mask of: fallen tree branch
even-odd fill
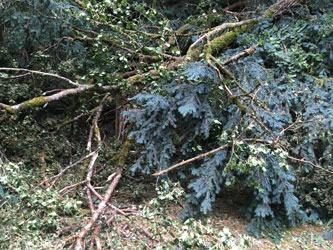
[[[226,11],[231,11],[238,8],[245,6],[248,2],[249,1],[245,0],[243,1],[237,2],[228,6],[222,10]]]
[[[182,166],[198,160],[203,159],[210,155],[215,153],[228,147],[230,145],[228,144],[227,144],[220,147],[205,153],[201,154],[197,156],[181,162],[172,166],[167,169],[160,171],[156,173],[152,174],[152,176],[158,176],[168,172],[172,170]]]
[[[313,163],[309,161],[302,159],[295,158],[290,156],[288,156],[286,157],[292,160],[307,164],[308,164],[315,168],[319,169],[328,173],[333,174],[333,172],[320,166]]]
[[[199,46],[199,48],[193,49],[198,45],[206,40],[207,44],[205,47],[204,52],[207,58],[221,51],[226,48],[237,40],[238,35],[243,33],[249,30],[254,24],[258,23],[267,18],[271,18],[282,14],[290,8],[295,6],[299,4],[302,0],[280,0],[275,4],[268,8],[262,16],[238,22],[232,23],[225,23],[221,25],[217,26],[211,31],[198,38],[189,48],[187,52],[187,59],[192,60],[198,59],[198,58],[203,49],[198,49],[204,46]],[[226,32],[210,41],[209,42],[210,37],[227,29],[233,29],[230,31]]]
[[[60,76],[56,74],[43,72],[39,71],[31,70],[20,68],[0,68],[0,71],[7,71],[24,72],[28,72],[28,74],[35,74],[44,76],[48,76],[63,80],[63,81],[67,82],[76,87],[80,86],[81,85],[69,79],[62,76]],[[21,77],[27,75],[26,73],[25,75],[21,75]],[[13,76],[16,77],[20,77],[18,76]]]
[[[239,59],[243,57],[249,56],[253,54],[256,49],[259,45],[260,44],[257,44],[253,46],[234,56],[222,62],[223,65],[226,65],[238,60]]]
[[[113,180],[109,186],[102,201],[99,204],[97,209],[93,214],[91,218],[84,228],[82,229],[77,237],[76,241],[76,245],[75,249],[78,250],[84,249],[82,245],[83,245],[85,236],[86,236],[96,222],[99,217],[104,211],[114,190],[118,184],[121,178],[124,164],[130,148],[132,144],[132,140],[127,139],[123,144],[121,152],[119,153],[118,164],[115,174],[116,174]]]
[[[117,171],[117,175],[109,186],[103,200],[99,204],[97,210],[96,210],[87,224],[81,231],[78,236],[76,242],[76,250],[80,250],[83,249],[82,246],[82,242],[85,237],[87,234],[91,229],[97,220],[99,216],[103,213],[109,200],[121,177],[122,171],[122,167],[118,167],[116,173]]]
[[[214,35],[227,29],[234,28],[246,25],[249,25],[254,23],[258,21],[255,19],[250,19],[248,20],[232,23],[225,23],[216,27],[211,31],[207,33],[206,33],[195,41],[189,48],[187,53],[187,57],[192,58],[192,51],[194,48],[194,47],[205,40],[207,40]],[[213,42],[215,40],[214,38]]]
[[[62,99],[63,98],[71,95],[75,95],[89,90],[94,90],[92,89],[107,91],[112,90],[116,90],[119,88],[116,86],[109,86],[97,87],[93,85],[79,85],[79,87],[70,89],[67,89],[53,95],[47,96],[41,96],[22,102],[22,103],[11,106],[6,104],[0,103],[0,108],[1,108],[12,114],[28,109],[34,107],[40,107],[50,102]]]

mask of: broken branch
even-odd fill
[[[60,79],[65,81],[76,87],[80,86],[81,85],[69,79],[62,76],[60,76],[56,74],[43,72],[39,71],[31,70],[20,68],[0,68],[0,71],[9,71],[22,72],[28,72],[28,74],[22,75],[20,76],[24,76],[30,74],[35,74],[44,76],[48,76]],[[16,77],[20,77],[18,76],[13,76]]]
[[[195,161],[203,159],[209,156],[210,155],[215,153],[228,147],[229,145],[227,144],[220,147],[205,153],[201,154],[197,156],[181,162],[172,166],[169,168],[156,173],[152,174],[152,176],[158,176],[168,172],[172,170],[177,168]]]

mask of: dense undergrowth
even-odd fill
[[[100,192],[105,191],[120,166],[124,170],[114,198],[99,219],[94,231],[86,237],[98,247],[98,238],[106,247],[123,248],[155,246],[160,247],[222,249],[251,245],[250,239],[243,235],[239,242],[226,230],[216,230],[193,218],[202,219],[211,212],[215,202],[223,196],[226,189],[239,193],[243,192],[242,213],[249,220],[248,233],[278,239],[283,229],[306,222],[321,220],[330,222],[333,212],[333,77],[333,4],[329,1],[278,1],[278,5],[267,10],[275,1],[249,1],[229,10],[225,1],[186,1],[182,4],[171,1],[91,1],[23,0],[14,2],[3,0],[0,4],[0,205],[1,214],[0,247],[28,249],[39,244],[46,248],[71,246],[84,221],[89,221],[102,198],[97,196],[87,201],[87,190],[93,186]],[[71,95],[65,95],[39,106],[41,98],[64,92],[77,84],[93,88]],[[155,184],[165,186],[157,198],[147,205],[147,200],[155,195],[139,188]],[[179,214],[184,224],[163,215],[175,205],[184,207]],[[255,21],[215,32],[223,23],[238,23],[250,19]],[[33,100],[16,111],[12,107],[28,100]],[[94,152],[98,154],[94,163],[89,160]],[[122,242],[129,234],[134,238],[126,243]],[[141,223],[147,223],[147,231],[141,229]],[[16,72],[7,68],[27,69]],[[139,207],[129,208],[133,201]],[[156,172],[158,177],[146,177]],[[15,239],[19,245],[11,245]]]

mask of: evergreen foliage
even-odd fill
[[[248,1],[246,6],[240,5],[233,12],[225,9],[226,1],[168,1],[22,0],[18,1],[2,0],[0,4],[0,66],[42,71],[68,77],[75,84],[95,87],[92,91],[68,97],[19,113],[10,114],[6,107],[39,97],[49,96],[69,88],[62,79],[30,73],[13,75],[5,70],[0,72],[0,167],[5,166],[0,179],[0,209],[7,212],[9,206],[16,206],[18,213],[28,207],[28,215],[33,216],[40,206],[42,213],[52,213],[50,227],[47,221],[35,221],[31,226],[43,231],[53,231],[59,227],[55,214],[64,209],[66,215],[76,214],[79,209],[77,201],[68,198],[68,212],[56,190],[49,201],[46,194],[33,194],[28,192],[32,185],[24,176],[30,170],[42,166],[42,174],[55,174],[63,165],[82,160],[80,177],[74,169],[64,179],[79,183],[90,165],[82,157],[91,153],[91,145],[95,146],[99,156],[96,165],[104,165],[86,178],[86,188],[76,192],[85,197],[91,185],[108,182],[114,167],[125,169],[123,155],[114,155],[114,149],[120,143],[109,139],[123,137],[120,120],[125,116],[130,139],[134,141],[139,157],[128,157],[125,165],[132,161],[131,174],[149,175],[162,170],[168,172],[156,180],[167,178],[176,183],[180,182],[186,193],[186,201],[181,216],[184,221],[191,217],[198,217],[213,210],[214,203],[229,187],[238,192],[246,191],[243,213],[249,219],[248,232],[258,237],[265,235],[275,237],[286,227],[319,218],[330,218],[333,214],[333,89],[333,5],[330,0],[305,2],[268,18],[262,18],[265,12],[274,1],[266,1],[257,10],[258,0]],[[206,37],[217,25],[240,22],[252,18],[258,18],[250,25],[232,26]],[[230,34],[233,39],[224,43],[229,46],[213,49],[208,46],[223,34]],[[102,105],[104,109],[100,119],[96,116],[101,129],[95,124],[87,129],[87,122],[95,121],[93,117]],[[192,242],[187,235],[178,245],[204,246],[209,243]],[[255,50],[229,63],[225,61],[255,45]],[[1,162],[3,152],[12,161],[24,161],[24,166]],[[203,156],[172,171],[167,171],[171,166],[199,156]],[[192,50],[196,55],[187,57],[190,47],[199,37],[203,38]],[[14,193],[8,185],[9,181],[24,189]],[[90,209],[99,201],[99,199],[89,201]],[[107,87],[114,87],[115,92],[105,91]],[[34,204],[28,203],[31,197]]]
[[[228,67],[238,80],[238,84],[231,87],[240,97],[243,93],[237,86],[241,86],[248,92],[255,92],[258,99],[255,104],[250,98],[243,102],[254,116],[263,123],[265,127],[258,125],[251,116],[244,116],[230,101],[218,84],[216,72],[202,62],[190,63],[179,74],[184,77],[178,82],[163,86],[159,94],[140,94],[131,99],[138,105],[136,109],[123,113],[135,126],[135,131],[130,134],[144,148],[139,159],[131,169],[147,173],[166,169],[176,163],[227,144],[226,149],[189,166],[185,166],[177,172],[178,178],[172,173],[167,174],[173,178],[186,179],[188,193],[186,206],[182,214],[184,218],[195,215],[198,211],[206,213],[212,210],[212,204],[216,199],[217,194],[223,195],[223,186],[229,186],[238,183],[251,190],[251,198],[245,213],[251,221],[247,230],[257,236],[265,230],[275,235],[281,228],[309,220],[322,210],[323,203],[307,215],[304,210],[310,204],[299,201],[298,195],[306,193],[312,181],[298,182],[297,190],[295,170],[300,178],[304,171],[318,173],[309,163],[299,167],[290,159],[296,156],[307,162],[314,162],[332,170],[332,116],[333,101],[332,80],[318,80],[332,75],[331,59],[326,50],[331,46],[332,32],[331,28],[319,28],[332,18],[330,10],[327,15],[312,17],[316,22],[308,22],[306,14],[295,22],[282,19],[274,23],[268,22],[252,31],[241,36],[237,42],[237,46],[245,48],[259,42],[263,44],[252,56],[241,59]],[[268,143],[271,139],[271,135],[278,137],[283,148],[273,148]],[[221,61],[240,52],[242,49],[229,49],[222,54]],[[330,213],[331,202],[327,202],[325,211]],[[284,133],[284,129],[290,126],[296,128]],[[328,195],[333,193],[329,187],[324,192]],[[281,43],[288,47],[287,53]],[[328,173],[325,178],[331,178]]]

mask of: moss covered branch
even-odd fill
[[[267,18],[271,18],[276,16],[282,14],[290,8],[295,6],[303,0],[280,0],[275,4],[268,8],[261,17],[255,18],[250,19],[239,22],[231,23],[225,23],[221,25],[216,27],[211,31],[205,34],[199,38],[192,44],[188,50],[187,54],[187,58],[192,61],[198,60],[199,56],[203,49],[196,48],[199,44],[204,42],[206,39],[206,43],[204,51],[208,59],[210,55],[214,55],[222,51],[235,42],[238,36],[239,35],[246,32],[254,25],[258,23]],[[217,37],[210,41],[210,37],[228,29],[233,29]]]
[[[268,8],[265,12],[262,17],[265,18],[270,18],[275,17],[281,15],[288,10],[288,9],[298,5],[304,1],[302,0],[281,0],[279,1]]]
[[[190,59],[195,59],[195,54],[193,54],[193,49],[199,44],[205,40],[207,40],[207,41],[213,36],[216,34],[228,29],[235,28],[242,26],[251,24],[257,22],[256,19],[249,19],[251,20],[240,21],[242,22],[229,23],[225,23],[216,27],[211,31],[205,34],[199,38],[192,44],[188,50],[187,55]]]
[[[62,90],[61,92],[48,96],[42,96],[36,97],[34,98],[12,106],[1,103],[0,102],[0,107],[9,113],[13,114],[25,110],[37,107],[40,107],[50,102],[59,100],[68,96],[72,95],[76,95],[83,92],[88,91],[95,90],[110,91],[114,90],[112,91],[118,90],[118,86],[111,86],[97,87],[93,85],[80,85],[79,87],[70,89]]]

